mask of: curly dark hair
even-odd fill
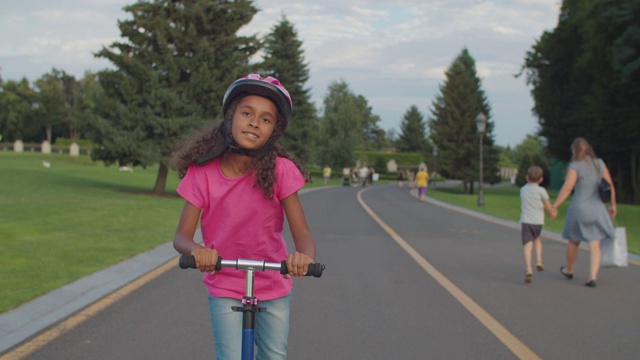
[[[178,177],[182,179],[191,165],[196,164],[201,156],[212,152],[225,144],[225,140],[222,128],[227,125],[230,134],[230,128],[237,105],[243,96],[238,96],[230,105],[224,120],[207,126],[181,142],[171,156],[171,164],[178,172]],[[273,144],[270,149],[253,157],[246,171],[251,172],[255,179],[254,187],[262,189],[265,198],[271,199],[274,194],[274,185],[277,180],[275,172],[276,157],[287,158],[294,163],[304,178],[306,183],[311,183],[311,177],[309,171],[305,168],[291,155],[283,148],[274,142],[284,133],[283,116],[279,111],[277,126],[268,142]],[[229,156],[231,150],[225,149],[219,156]]]

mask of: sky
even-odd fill
[[[514,147],[523,141],[527,134],[535,134],[538,128],[537,119],[531,110],[534,104],[524,77],[515,77],[521,70],[526,54],[545,31],[555,29],[562,0],[324,0],[320,1],[258,0],[253,3],[260,10],[248,25],[240,30],[241,35],[267,35],[281,20],[283,15],[292,23],[301,41],[310,77],[307,86],[318,109],[322,112],[322,102],[332,82],[345,81],[354,95],[362,95],[367,99],[373,113],[382,119],[378,125],[385,130],[395,129],[398,134],[401,122],[408,109],[415,104],[426,120],[430,117],[433,103],[445,80],[445,71],[466,46],[474,60],[481,84],[492,110],[490,121],[494,122],[494,138],[497,145]],[[113,67],[111,63],[92,55],[103,47],[121,39],[117,21],[131,18],[122,8],[136,0],[23,0],[19,1],[0,1],[0,75],[4,81],[26,78],[32,82],[55,68],[81,79],[87,70],[96,71]]]

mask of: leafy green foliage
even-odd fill
[[[355,151],[375,149],[380,143],[384,134],[377,125],[379,117],[373,114],[371,108],[363,96],[353,94],[345,81],[340,82],[332,82],[329,86],[329,90],[324,99],[324,116],[320,118],[318,154],[318,163],[326,163],[340,167],[352,167],[356,160]]]
[[[3,136],[3,141],[12,141],[19,140],[32,141],[39,140],[40,130],[40,126],[35,126],[35,112],[33,106],[36,102],[37,94],[30,86],[26,78],[24,78],[20,81],[9,81],[0,84],[0,132]]]
[[[564,0],[556,29],[545,32],[527,54],[523,68],[535,102],[534,111],[539,119],[540,135],[546,138],[549,154],[565,162],[571,157],[569,146],[576,137],[584,137],[593,145],[598,155],[604,159],[613,175],[619,202],[640,203],[640,124],[637,120],[640,116],[640,45],[640,28],[638,21],[640,10],[640,0],[616,1],[591,1]]]
[[[516,177],[516,185],[523,186],[526,182],[526,175],[530,166],[539,166],[543,169],[544,179],[542,186],[546,187],[549,183],[550,177],[550,165],[545,152],[541,139],[533,135],[527,135],[523,142],[517,145],[514,150],[513,153],[515,160],[519,164],[518,169],[518,173]]]

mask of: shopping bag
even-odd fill
[[[606,267],[628,267],[628,256],[626,232],[626,227],[615,227],[615,239],[606,239],[601,242],[601,251],[602,257],[601,266]]]

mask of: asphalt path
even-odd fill
[[[519,358],[568,359],[637,359],[640,355],[640,343],[636,340],[640,329],[640,271],[638,267],[602,269],[595,289],[583,285],[588,276],[588,252],[581,250],[574,279],[569,282],[557,271],[564,262],[565,243],[543,238],[546,271],[534,273],[532,284],[525,284],[519,229],[430,203],[421,203],[404,187],[381,185],[363,189],[359,187],[332,187],[304,193],[301,197],[309,224],[317,242],[318,260],[327,266],[321,279],[306,278],[295,279],[289,346],[289,359],[508,359]],[[211,359],[215,358],[205,291],[198,271],[178,269],[176,265],[142,285],[30,354],[27,359]]]

